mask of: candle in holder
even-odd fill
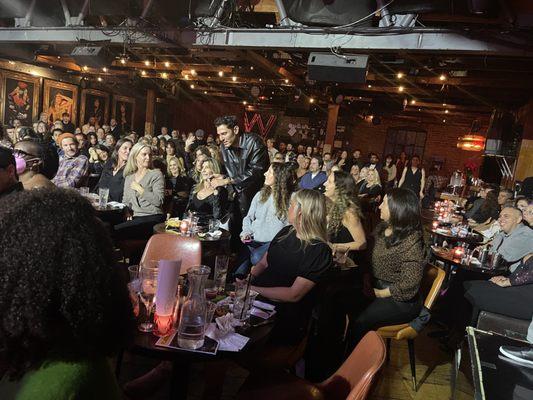
[[[186,235],[188,233],[189,225],[189,221],[184,219],[184,220],[181,221],[180,226],[180,230],[181,234]]]
[[[438,221],[434,221],[432,224],[433,229],[435,229],[439,226],[439,222]]]
[[[456,247],[454,250],[454,258],[456,258],[461,259],[464,253],[464,248],[462,247]]]

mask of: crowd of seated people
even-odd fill
[[[295,346],[307,336],[311,315],[319,300],[323,299],[317,333],[327,343],[336,343],[326,350],[323,371],[333,371],[367,331],[386,325],[410,322],[419,315],[422,305],[419,289],[427,257],[421,228],[420,199],[425,196],[425,173],[418,156],[387,156],[383,165],[374,152],[364,161],[360,150],[321,157],[313,147],[278,145],[272,139],[266,145],[257,134],[240,132],[235,116],[226,116],[215,120],[216,137],[199,130],[189,135],[163,129],[158,136],[119,132],[115,120],[107,127],[83,126],[79,133],[63,132],[58,123],[54,128],[39,123],[41,133],[20,127],[14,149],[0,148],[0,226],[21,217],[21,205],[34,204],[25,219],[32,226],[19,241],[30,240],[43,229],[57,230],[57,235],[33,255],[26,254],[28,268],[17,273],[19,266],[9,251],[17,251],[4,231],[0,229],[0,242],[11,248],[0,256],[7,260],[0,264],[12,288],[24,285],[24,276],[50,260],[39,260],[45,251],[73,252],[68,246],[79,252],[70,265],[57,265],[61,272],[83,269],[76,277],[91,286],[87,292],[105,290],[104,302],[114,299],[118,302],[108,309],[87,307],[90,318],[97,318],[101,325],[91,325],[87,316],[71,315],[76,321],[64,320],[62,305],[54,303],[50,311],[64,333],[57,337],[66,343],[81,341],[78,330],[84,326],[93,337],[72,354],[75,361],[107,381],[105,389],[117,391],[114,380],[109,377],[104,358],[123,345],[131,317],[131,305],[123,312],[122,319],[127,321],[103,352],[92,352],[91,346],[98,341],[107,321],[123,303],[124,287],[110,288],[115,279],[109,268],[112,246],[126,239],[148,239],[152,234],[154,225],[165,220],[168,215],[181,217],[184,212],[190,212],[204,220],[216,219],[226,224],[238,244],[234,249],[236,278],[252,275],[252,288],[265,298],[279,303],[275,325],[269,342],[271,346]],[[467,212],[471,222],[495,227],[492,246],[510,266],[509,275],[466,285],[466,297],[474,306],[473,319],[481,309],[507,312],[522,319],[529,310],[513,312],[513,301],[531,303],[530,292],[522,288],[532,283],[531,252],[533,241],[531,228],[533,209],[529,198],[519,198],[511,205],[512,191],[486,188]],[[5,333],[17,327],[3,315],[0,327],[1,348],[7,349],[7,361],[0,352],[0,365],[7,365],[10,390],[35,390],[34,374],[46,373],[47,368],[62,368],[67,355],[56,351],[56,342],[34,343],[19,332],[21,343],[7,341]],[[100,176],[95,189],[109,188],[109,199],[126,204],[129,214],[125,221],[105,227],[96,219],[90,203],[71,189],[86,186],[90,171]],[[333,256],[344,252],[365,267],[326,300],[318,295],[333,261]],[[370,231],[364,223],[363,204],[369,197],[377,203],[382,222]],[[48,286],[39,300],[61,297],[61,288],[44,275],[41,283]],[[10,359],[11,346],[28,346],[28,360]],[[0,294],[6,309],[15,305],[7,294]],[[429,179],[431,190],[442,185],[441,179]],[[54,208],[49,217],[35,221],[48,207]],[[84,219],[80,227],[68,219]],[[93,235],[101,241],[89,240],[87,235]],[[43,275],[52,266],[43,267]],[[79,229],[74,236],[70,229]]]

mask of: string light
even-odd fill
[[[164,61],[164,66],[168,68],[169,66],[170,68],[170,64],[167,60],[165,63]]]
[[[397,78],[400,79],[402,79],[404,77],[404,73],[402,72],[398,72],[397,74]]]
[[[148,66],[150,65],[150,61],[146,60],[145,59],[144,63],[147,67]]]
[[[100,77],[97,78],[98,82],[102,82],[103,79]]]
[[[262,82],[262,78],[259,78],[259,82]]]
[[[197,74],[196,70],[192,69],[190,72],[192,76],[196,76]]]
[[[107,73],[108,71],[109,70],[105,67],[102,68],[102,69],[104,73]]]
[[[164,71],[161,75],[163,79],[167,79],[168,78],[168,74],[165,72]]]
[[[412,105],[416,104],[416,102],[413,98],[410,103]]]
[[[84,66],[82,67],[83,71],[88,71],[88,66]]]
[[[223,77],[224,73],[223,71],[218,71],[218,75],[219,77]]]
[[[370,84],[368,84],[368,88],[372,88],[372,85]]]
[[[315,101],[315,99],[311,97],[309,100],[310,103],[314,103]]]
[[[126,59],[125,58],[121,58],[120,60],[121,64],[124,64],[122,65],[126,64]]]
[[[254,70],[254,67],[252,66],[250,66],[250,70]]]
[[[247,101],[243,101],[243,103],[242,101],[243,105],[247,105]]]
[[[193,85],[192,83],[190,86],[191,89],[194,89],[195,87],[194,83]]]
[[[442,81],[446,80],[446,75],[442,74],[439,76],[439,80]]]
[[[189,79],[189,75],[187,74],[186,73],[184,77],[186,81],[187,80]]]
[[[285,79],[284,81],[287,85],[289,83],[289,79]]]
[[[404,86],[399,86],[398,89],[399,92],[403,92],[404,90]]]
[[[204,94],[207,94],[207,91],[204,91]]]
[[[235,76],[233,76],[232,79],[233,82],[236,82],[237,81],[237,77]]]
[[[11,60],[7,62],[11,65],[15,65],[15,62]]]
[[[444,124],[446,121],[446,119],[441,120],[443,121]]]
[[[449,112],[449,111],[447,108],[445,111],[445,114],[448,114]]]
[[[146,71],[142,70],[141,73],[142,76],[146,76],[147,72],[146,74]]]

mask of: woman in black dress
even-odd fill
[[[196,213],[200,220],[204,223],[213,218],[223,222],[227,219],[228,213],[228,190],[224,187],[213,187],[211,183],[213,176],[220,173],[220,168],[217,162],[211,158],[202,162],[199,183],[195,185],[189,196],[189,202],[187,206],[187,211]]]
[[[167,209],[173,217],[177,216],[181,218],[186,208],[190,192],[193,182],[187,175],[182,158],[172,156],[167,159],[167,163],[166,194],[169,198],[170,203],[168,209]],[[171,142],[166,145],[168,146]]]

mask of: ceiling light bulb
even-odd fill
[[[445,114],[448,114],[449,112],[449,111],[447,108],[445,111]]]
[[[250,66],[250,70],[254,70],[254,67],[252,66]]]
[[[144,63],[147,67],[148,66],[150,65],[150,61],[146,60],[145,59]]]
[[[126,64],[126,59],[125,58],[121,58],[120,61],[122,64]]]
[[[442,103],[442,106],[446,107],[444,106],[448,105],[446,103]]]
[[[446,75],[442,74],[439,76],[440,81],[441,80],[442,81],[446,80]]]
[[[207,94],[207,91],[204,91],[204,94]]]
[[[399,86],[398,89],[399,92],[403,92],[404,91],[404,87],[403,86]]]
[[[315,99],[314,98],[310,98],[309,101],[310,103],[314,103]]]
[[[170,68],[170,64],[167,60],[165,63],[164,61],[164,66],[168,68],[169,66]]]
[[[100,77],[97,78],[98,82],[102,82],[102,78]]]
[[[287,85],[289,83],[289,79],[285,79],[284,81]]]
[[[219,77],[222,77],[224,75],[223,71],[219,71],[218,74]]]
[[[397,78],[400,79],[404,77],[404,74],[402,72],[398,72],[397,74]]]
[[[247,101],[243,101],[243,105],[246,105],[247,103]]]
[[[368,84],[368,88],[372,88],[372,85],[370,84]]]
[[[259,78],[259,82],[262,82],[262,78]]]
[[[184,77],[187,81],[189,79],[189,75],[187,74],[186,73]]]
[[[410,103],[411,103],[411,105],[417,104],[416,103],[416,102],[413,98]]]
[[[87,71],[88,70],[88,66],[84,66],[82,67],[83,71]]]
[[[196,70],[192,69],[190,72],[192,76],[196,76],[197,74]]]
[[[108,69],[106,67],[104,67],[102,68],[103,72],[106,72],[104,73],[108,72]]]
[[[235,76],[233,76],[232,79],[234,82],[237,81],[237,77]]]
[[[141,71],[141,75],[144,76],[146,76],[147,72],[146,74],[146,71],[142,70],[144,71]]]
[[[163,79],[167,79],[168,78],[168,74],[165,72],[164,71],[161,75]]]
[[[193,85],[192,83],[190,86],[191,89],[194,89],[195,87],[194,83]]]
[[[443,123],[447,122],[446,121],[446,119],[443,119]]]

